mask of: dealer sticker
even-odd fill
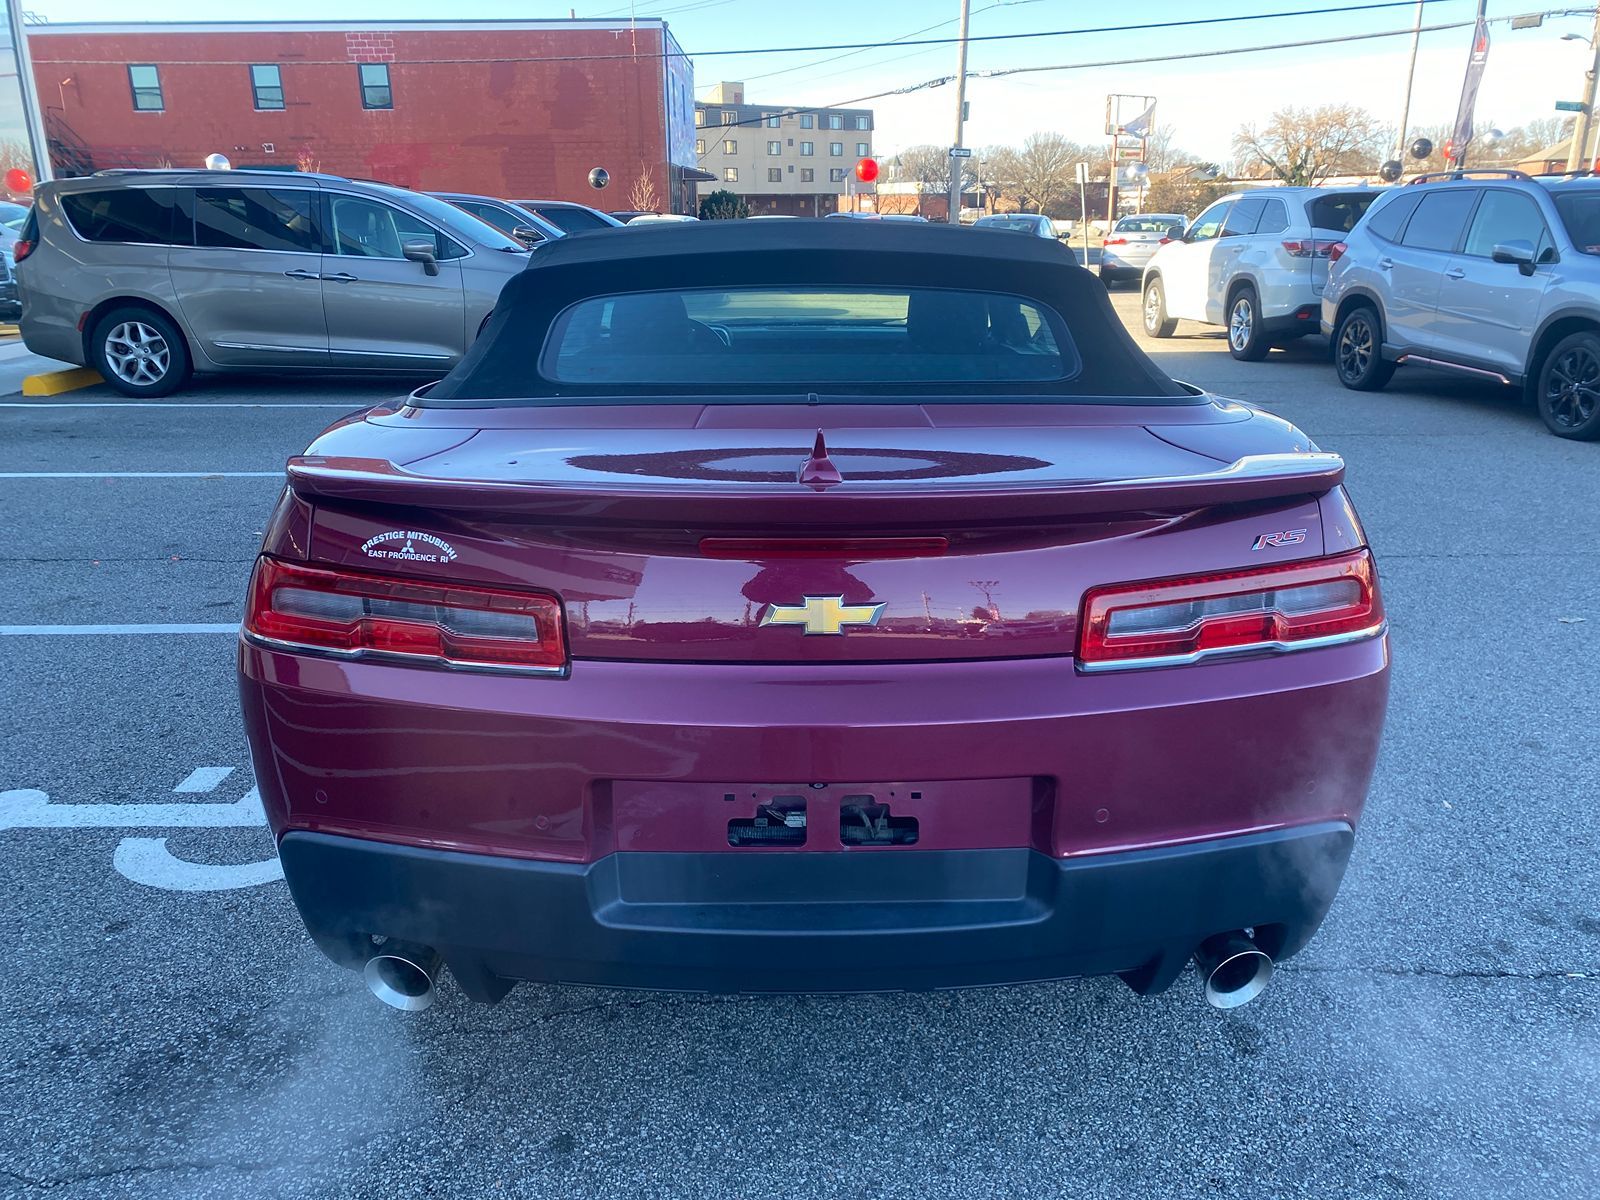
[[[363,543],[361,549],[370,558],[410,561],[428,563],[447,563],[457,559],[457,552],[450,544],[436,536],[422,531],[394,530],[374,536]]]

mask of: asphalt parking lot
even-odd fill
[[[1195,978],[1144,1000],[1113,979],[944,994],[819,998],[685,997],[522,985],[496,1009],[470,1005],[447,984],[439,1005],[415,1017],[384,1009],[314,949],[294,916],[257,809],[234,697],[232,627],[283,460],[337,416],[396,394],[401,384],[214,381],[166,401],[130,405],[100,387],[39,402],[0,396],[0,906],[12,913],[0,990],[0,1196],[39,1196],[1060,1197],[1595,1197],[1600,1185],[1600,546],[1594,516],[1600,445],[1561,442],[1507,392],[1411,371],[1378,395],[1340,389],[1315,338],[1253,365],[1231,361],[1219,333],[1185,324],[1175,340],[1144,343],[1173,375],[1282,413],[1349,461],[1349,484],[1379,557],[1394,634],[1394,689],[1384,752],[1349,877],[1323,932],[1254,1005],[1226,1014],[1205,1007]],[[1121,290],[1115,303],[1134,326],[1138,297]]]

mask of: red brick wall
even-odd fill
[[[70,147],[80,147],[96,169],[125,166],[201,166],[207,153],[222,152],[237,165],[291,165],[427,189],[452,189],[516,198],[570,199],[621,209],[641,171],[648,175],[664,208],[669,199],[659,29],[619,30],[360,30],[95,33],[31,33],[30,47],[54,156],[63,167]],[[159,65],[165,112],[134,112],[125,65],[148,62]],[[394,109],[364,110],[355,62],[389,62]],[[280,65],[286,109],[260,112],[254,110],[248,65],[252,63]],[[613,183],[603,194],[588,188],[587,175],[595,165],[609,169]],[[599,61],[542,62],[531,59],[581,55],[632,55]]]

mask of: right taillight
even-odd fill
[[[1331,558],[1091,589],[1084,598],[1077,665],[1087,671],[1182,665],[1217,655],[1309,649],[1375,636],[1383,631],[1385,623],[1373,562],[1367,550]]]
[[[475,585],[425,582],[337,569],[304,566],[261,557],[251,579],[243,628],[246,638],[272,646],[352,658],[365,656],[460,668],[560,674],[568,668],[560,602],[551,596]]]
[[[1332,244],[1328,250],[1328,257],[1330,264],[1338,261],[1346,251],[1348,247],[1346,243],[1340,241]]]

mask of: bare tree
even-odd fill
[[[1019,150],[1002,152],[990,158],[991,172],[1005,193],[1015,198],[1019,205],[1043,213],[1051,213],[1076,193],[1076,165],[1079,161],[1098,162],[1105,152],[1072,142],[1058,133],[1042,132],[1029,136]]]
[[[1169,125],[1159,125],[1154,127],[1145,144],[1145,162],[1152,174],[1165,172],[1201,161],[1197,156],[1175,145],[1174,129]]]
[[[1144,212],[1183,214],[1191,219],[1216,200],[1233,189],[1233,185],[1226,182],[1216,182],[1197,178],[1197,173],[1176,171],[1151,175],[1143,203]]]
[[[889,182],[914,185],[914,213],[921,216],[925,194],[948,187],[949,155],[945,148],[928,144],[911,146],[895,156],[886,165]]]
[[[640,173],[629,189],[628,200],[630,208],[636,211],[652,212],[656,211],[659,203],[654,181],[646,164],[641,162]]]
[[[1285,108],[1274,112],[1262,129],[1250,124],[1240,128],[1233,141],[1240,171],[1279,179],[1288,185],[1314,186],[1333,175],[1374,170],[1385,154],[1385,132],[1370,112],[1347,103],[1314,108]]]

